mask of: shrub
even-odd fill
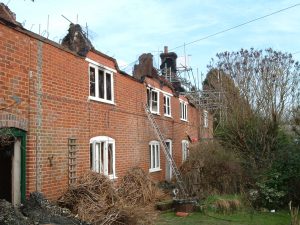
[[[254,199],[254,206],[257,207],[264,207],[268,209],[277,209],[284,205],[284,198],[286,197],[287,193],[287,192],[283,190],[283,186],[281,176],[281,174],[277,172],[267,174],[262,180],[256,182],[258,192],[257,195],[256,199]]]
[[[209,195],[216,194],[230,194],[239,193],[242,187],[243,171],[237,156],[230,152],[224,150],[218,142],[214,141],[215,142],[202,143],[191,148],[189,157],[180,168],[189,193],[193,196],[203,199]]]
[[[282,131],[281,130],[278,134],[276,141],[276,150],[274,156],[274,160],[269,168],[262,172],[254,179],[256,180],[254,186],[255,190],[251,191],[256,194],[249,197],[256,208],[263,207],[270,209],[276,209],[287,205],[289,201],[293,201],[296,205],[300,205],[300,148],[299,144],[293,138]]]

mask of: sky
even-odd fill
[[[85,30],[88,26],[89,38],[96,49],[116,59],[120,68],[128,73],[132,74],[132,67],[142,53],[152,53],[154,57],[154,66],[160,66],[159,55],[163,50],[164,46],[168,46],[170,51],[175,51],[180,58],[179,65],[185,62],[191,67],[196,80],[201,80],[201,74],[205,75],[207,71],[207,66],[217,53],[225,51],[237,51],[242,48],[247,49],[252,47],[256,49],[264,49],[271,48],[285,52],[292,53],[296,60],[300,62],[300,5],[265,18],[191,44],[186,44],[210,35],[271,13],[300,3],[300,0],[181,0],[69,0],[13,0],[2,1],[16,14],[17,20],[27,29],[44,36],[56,42],[60,42],[67,33],[70,22],[79,23]],[[46,28],[49,20],[48,34]]]

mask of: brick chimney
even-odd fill
[[[139,63],[135,65],[134,66],[133,73],[133,77],[134,77],[139,80],[140,80],[145,76],[155,77],[158,76],[157,70],[153,67],[153,55],[150,53],[145,53],[140,56],[139,57]]]
[[[92,44],[88,38],[83,31],[80,25],[71,23],[69,28],[68,33],[63,39],[61,44],[66,47],[70,49],[72,51],[74,51],[81,56],[83,56],[85,57],[89,51],[93,48]]]
[[[165,72],[166,74],[165,68],[170,69],[171,69],[171,73],[174,75],[176,75],[176,66],[177,54],[173,52],[168,52],[168,48],[166,45],[164,48],[164,52],[160,54],[161,61],[161,65],[160,68],[163,72],[163,76]]]
[[[160,68],[162,72],[162,76],[164,76],[166,80],[167,80],[172,83],[172,85],[175,89],[177,91],[181,91],[184,89],[181,87],[181,83],[177,76],[177,64],[176,62],[177,58],[177,54],[174,52],[169,52],[167,46],[164,47],[164,52],[160,54],[161,62]]]
[[[16,20],[16,14],[11,11],[4,3],[0,3],[0,17],[18,26],[23,26],[18,22]]]

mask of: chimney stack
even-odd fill
[[[162,53],[160,54],[161,62],[160,69],[163,71],[163,75],[167,75],[165,73],[167,72],[166,69],[169,71],[168,74],[169,75],[176,76],[176,66],[177,54],[173,52],[168,52],[168,46],[164,46],[164,53]]]
[[[160,68],[162,72],[162,74],[168,81],[172,83],[173,86],[176,91],[182,91],[182,89],[180,81],[177,76],[177,64],[176,62],[177,58],[177,54],[174,52],[168,52],[168,46],[164,46],[164,52],[160,54],[161,62]]]
[[[164,53],[167,54],[168,52],[168,46],[164,46]]]

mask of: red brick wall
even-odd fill
[[[68,186],[68,138],[73,137],[77,139],[77,176],[81,175],[90,168],[89,139],[96,136],[108,136],[116,140],[116,174],[119,180],[131,166],[139,166],[149,172],[149,142],[157,139],[144,111],[143,106],[146,102],[146,85],[135,80],[131,77],[117,73],[114,74],[114,89],[115,105],[88,100],[89,92],[88,62],[84,59],[62,49],[46,41],[42,41],[0,24],[0,53],[1,59],[0,64],[1,70],[0,75],[0,98],[8,105],[12,95],[18,95],[22,102],[7,109],[6,111],[28,121],[27,144],[27,160],[26,164],[27,182],[27,194],[37,189],[42,192],[50,199],[57,199]],[[171,102],[172,118],[168,118],[163,115],[163,94],[160,92],[160,115],[155,117],[165,137],[172,140],[174,158],[178,165],[182,162],[181,140],[187,140],[187,134],[200,140],[201,114],[193,107],[188,104],[188,122],[180,121],[180,111],[179,98],[173,96]],[[116,69],[114,61],[90,51],[87,57],[110,68]],[[165,158],[161,150],[161,171],[150,174],[154,177],[161,180],[165,178]],[[158,81],[146,79],[151,85],[164,91],[172,93],[168,87],[160,85]],[[186,100],[183,96],[179,97]]]

